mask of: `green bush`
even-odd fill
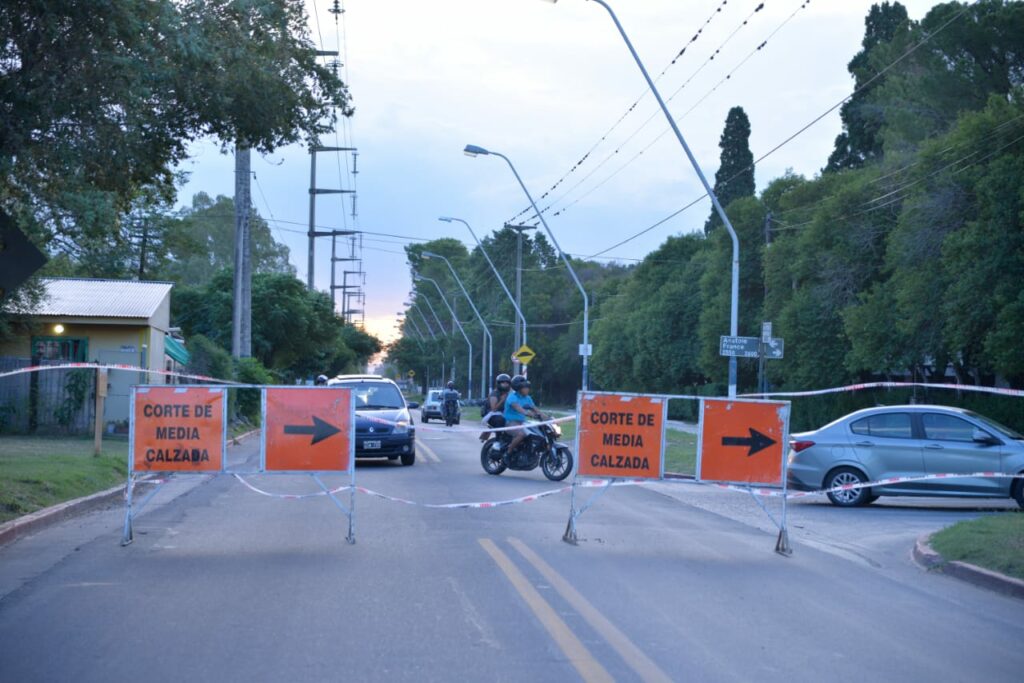
[[[204,335],[193,335],[188,338],[187,348],[190,355],[190,360],[186,367],[186,371],[190,374],[203,375],[219,379],[229,379],[232,375],[232,360],[230,354],[221,347]]]
[[[275,383],[272,375],[257,358],[241,358],[235,362],[235,377],[236,381],[247,384],[255,384],[262,385]],[[240,389],[237,391],[236,406],[237,414],[255,424],[260,420],[261,397],[259,389]]]

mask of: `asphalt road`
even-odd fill
[[[908,556],[914,536],[988,510],[959,503],[892,501],[854,512],[812,502],[790,508],[795,554],[788,559],[775,554],[770,522],[748,497],[689,485],[614,488],[579,520],[580,545],[562,543],[569,503],[566,493],[523,505],[474,510],[435,510],[361,496],[357,498],[356,545],[345,544],[346,520],[327,499],[279,500],[256,495],[229,477],[172,482],[137,520],[135,543],[119,548],[121,510],[104,510],[62,524],[0,549],[0,681],[225,681],[246,680],[553,681],[590,680],[791,681],[795,680],[1020,681],[1024,663],[1024,603],[917,569]],[[500,500],[555,488],[538,472],[486,476],[480,468],[476,435],[419,431],[420,457],[415,467],[360,461],[359,484],[395,496],[431,503]],[[306,478],[254,476],[253,484],[278,492],[313,492],[317,487]],[[253,462],[255,442],[232,450],[232,462]]]

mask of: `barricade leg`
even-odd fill
[[[126,484],[125,498],[126,502],[125,509],[125,516],[121,546],[127,546],[133,541],[132,512],[132,504],[134,484],[134,474],[130,472]]]
[[[793,554],[793,550],[789,540],[787,522],[788,496],[788,489],[784,478],[783,489],[781,523],[780,530],[775,549],[776,552],[784,556],[788,557]]]
[[[354,527],[354,487],[350,486],[350,490],[351,494],[350,503],[353,507],[348,509],[340,502],[326,485],[322,481],[317,474],[310,475],[329,498],[348,519],[349,522],[348,533],[345,540],[350,544],[355,544]]]
[[[578,539],[575,524],[575,520],[583,514],[606,492],[614,485],[617,479],[613,477],[578,510],[574,509],[574,497],[576,485],[575,480],[571,492],[571,506],[569,522],[565,533],[562,540],[573,545],[577,545]]]

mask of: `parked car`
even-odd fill
[[[398,387],[392,380],[372,375],[341,375],[328,381],[328,386],[339,386],[352,389],[356,412],[356,458],[387,458],[391,460],[401,459],[401,465],[410,466],[415,463],[415,431],[406,401]]]
[[[931,474],[993,472],[1015,474],[1024,473],[1024,437],[1012,429],[971,411],[938,405],[907,405],[859,410],[814,431],[791,435],[788,484],[797,490],[816,490],[895,477],[913,477]],[[1024,479],[984,477],[964,477],[904,483],[834,492],[827,494],[833,504],[846,507],[868,504],[883,495],[976,497],[981,498],[1012,497],[1024,509]]]
[[[430,419],[443,420],[442,407],[442,403],[443,389],[431,389],[428,392],[421,409],[421,423],[428,423]]]

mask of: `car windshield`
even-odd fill
[[[441,392],[436,390],[432,390],[429,394],[428,401],[436,402],[440,402],[441,398]]]
[[[355,381],[351,382],[342,382],[336,385],[352,390],[355,401],[355,410],[388,410],[401,409],[405,407],[404,399],[398,389],[392,384],[385,382],[366,382]]]
[[[984,423],[1005,437],[1014,440],[1024,440],[1024,436],[1011,428],[982,415],[976,413],[972,411],[964,411],[965,414]]]

